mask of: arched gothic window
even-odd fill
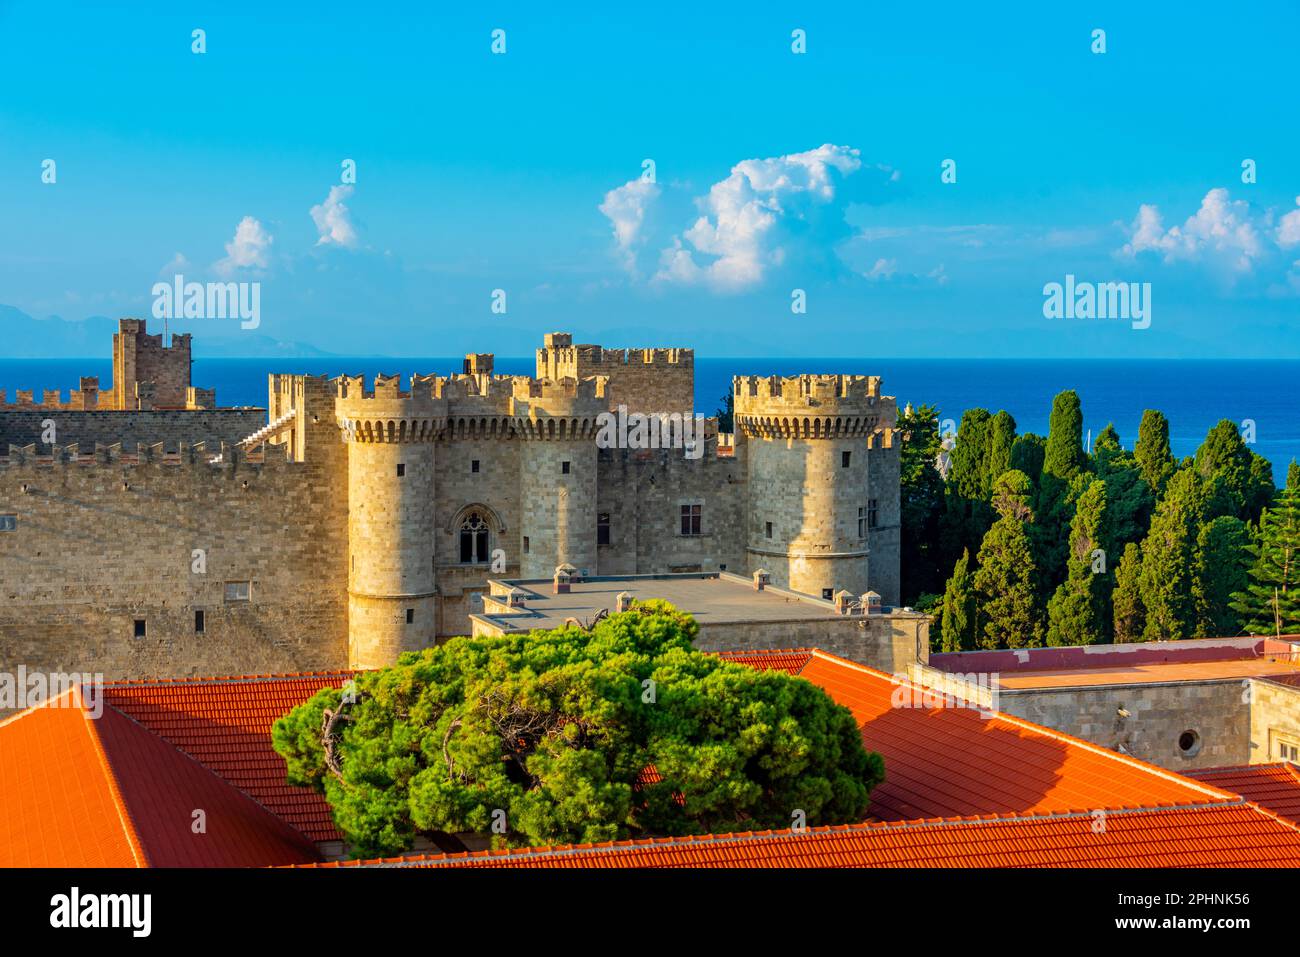
[[[490,559],[489,538],[490,530],[482,515],[476,511],[471,511],[466,517],[460,528],[459,539],[460,563],[465,564],[487,564]]]

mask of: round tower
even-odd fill
[[[869,452],[872,434],[895,425],[897,411],[892,397],[879,395],[879,377],[839,375],[804,375],[792,377],[738,377],[733,380],[735,428],[747,438],[749,499],[747,545],[750,573],[760,568],[770,571],[772,584],[826,599],[842,589],[859,595],[869,590],[869,543],[878,505],[871,490]]]
[[[362,377],[341,379],[335,405],[336,418],[348,450],[349,598],[349,664],[358,670],[392,665],[401,652],[433,646],[438,628],[434,570],[435,514],[434,441],[445,426],[445,401],[434,396],[432,381],[415,379],[409,393],[400,391],[398,376],[377,376],[373,393],[365,392]]]
[[[517,380],[512,405],[515,431],[520,440],[520,573],[523,578],[552,578],[557,566],[568,563],[584,574],[597,575],[597,451],[595,437],[599,429],[599,415],[608,411],[604,376],[577,380]]]

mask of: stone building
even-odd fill
[[[380,665],[444,637],[468,633],[492,579],[551,579],[559,566],[571,566],[576,577],[763,573],[773,586],[860,608],[872,591],[885,612],[899,601],[899,472],[895,405],[875,377],[831,375],[734,379],[735,430],[722,434],[717,420],[693,417],[694,357],[690,349],[609,350],[552,333],[536,355],[536,376],[496,376],[491,353],[468,355],[459,374],[361,377],[270,375],[267,410],[215,408],[214,395],[189,385],[189,337],[175,337],[168,349],[137,320],[123,320],[114,344],[114,397],[74,410],[0,409],[0,635],[0,666],[99,671],[110,677],[285,671]],[[56,443],[46,442],[40,423],[62,414]]]

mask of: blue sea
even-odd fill
[[[1094,435],[1113,421],[1126,447],[1132,447],[1144,409],[1160,409],[1169,419],[1174,455],[1192,455],[1210,427],[1223,418],[1255,422],[1255,451],[1271,460],[1279,485],[1285,480],[1287,464],[1300,453],[1300,361],[1154,360],[1045,360],[696,358],[696,408],[711,415],[729,390],[731,377],[738,374],[787,375],[809,372],[883,375],[883,391],[898,398],[899,405],[928,403],[940,409],[941,418],[959,421],[966,408],[1004,409],[1014,415],[1020,432],[1046,433],[1053,395],[1064,389],[1075,388],[1082,400],[1086,428]],[[320,358],[195,359],[192,378],[196,385],[215,388],[221,405],[266,405],[268,373],[346,374],[460,372],[461,358],[415,358],[324,357]],[[98,375],[105,386],[112,381],[109,359],[0,359],[0,389],[6,389],[11,402],[17,389],[60,389],[66,397],[81,375]],[[531,357],[496,358],[496,370],[503,374],[533,374],[535,361]]]

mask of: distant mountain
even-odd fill
[[[58,316],[38,319],[12,306],[0,304],[0,355],[10,358],[106,357],[111,354],[111,340],[118,327],[117,319],[104,316],[91,316],[81,320],[68,320]],[[192,325],[174,331],[194,333],[193,353],[196,358],[328,357],[334,354],[305,343],[280,340],[257,333],[239,332],[233,335],[211,335]],[[162,333],[161,323],[150,319],[150,332]]]

